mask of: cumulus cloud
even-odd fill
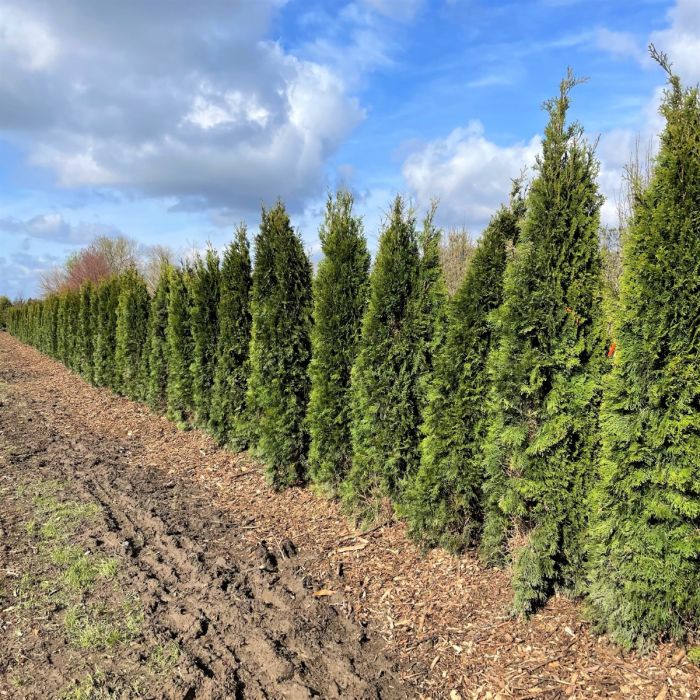
[[[540,149],[540,137],[534,137],[528,142],[500,146],[488,140],[480,123],[472,122],[468,127],[456,129],[446,137],[429,142],[414,150],[404,161],[403,172],[405,181],[422,206],[434,195],[440,199],[440,215],[446,224],[465,224],[475,231],[480,230],[508,192],[510,178],[516,176],[522,167],[531,165]],[[624,196],[625,167],[636,157],[643,163],[655,154],[658,147],[658,136],[664,127],[664,122],[658,111],[663,94],[663,87],[657,87],[649,98],[634,128],[617,128],[600,133],[596,153],[601,165],[598,182],[605,199],[601,212],[602,224],[614,226],[618,223],[618,203]],[[688,85],[700,81],[700,4],[695,0],[679,0],[668,13],[669,27],[648,37],[659,49],[667,52],[675,70]],[[651,66],[650,60],[638,41],[628,33],[600,29],[596,35],[596,42],[599,49],[615,55],[633,58],[641,64]],[[661,81],[664,75],[659,71]]]
[[[467,128],[456,129],[445,138],[428,142],[412,152],[405,160],[403,166],[404,179],[420,206],[426,207],[432,196],[439,199],[438,216],[443,225],[465,226],[475,232],[480,232],[501,203],[506,201],[512,180],[524,170],[532,167],[541,148],[541,136],[534,136],[528,141],[501,146],[487,139],[482,124],[473,121]],[[601,220],[604,225],[615,226],[619,221],[618,204],[624,196],[625,168],[633,157],[639,157],[643,161],[657,149],[657,136],[663,125],[657,111],[662,92],[659,88],[645,111],[645,118],[639,130],[615,129],[599,134],[596,152],[600,165],[598,184],[605,199],[601,211]]]
[[[663,87],[656,87],[641,113],[638,125],[633,129],[614,129],[601,134],[598,149],[601,166],[599,181],[601,189],[606,198],[601,214],[603,223],[614,226],[618,221],[618,203],[624,195],[625,166],[633,159],[638,159],[643,163],[654,156],[658,148],[658,136],[664,128],[664,121],[658,111],[663,95]],[[694,0],[678,0],[668,13],[669,26],[665,29],[652,33],[649,39],[659,49],[667,53],[675,71],[686,84],[697,83],[700,79],[700,5]],[[601,48],[621,55],[626,54],[651,67],[652,62],[628,34],[606,31],[602,36]],[[663,73],[659,70],[659,77],[663,78]]]
[[[82,221],[72,225],[60,213],[49,213],[35,216],[26,220],[22,220],[12,217],[0,218],[0,232],[25,238],[41,239],[55,243],[66,243],[79,244],[88,242],[98,236],[114,236],[122,234],[116,227],[96,222],[86,222]]]
[[[700,4],[695,0],[678,0],[667,13],[669,27],[653,32],[645,41],[628,32],[612,30],[608,28],[599,28],[595,34],[595,42],[598,49],[620,58],[631,58],[644,67],[652,67],[653,63],[650,58],[647,49],[648,42],[654,43],[657,48],[667,53],[673,64],[674,70],[685,80],[690,83],[700,82],[700,25]]]
[[[668,28],[653,33],[650,40],[660,49],[667,52],[673,64],[674,70],[685,80],[691,83],[700,82],[700,4],[695,0],[677,0],[676,4],[668,13],[670,24]]]
[[[47,272],[57,265],[60,261],[58,257],[47,254],[32,255],[24,252],[19,252],[6,256],[0,256],[0,278],[3,282],[2,293],[13,299],[20,298],[26,298],[36,294],[37,281],[43,273]]]
[[[95,3],[90,0],[7,1],[0,15],[0,28],[13,25],[13,39],[0,53],[0,131],[27,145],[32,163],[50,169],[62,187],[109,187],[153,197],[174,197],[188,207],[235,207],[247,210],[258,208],[261,199],[280,195],[294,207],[319,190],[327,159],[363,117],[363,111],[338,72],[311,60],[301,60],[266,38],[281,0],[236,3],[214,0],[193,3],[158,0],[143,2]],[[0,29],[0,39],[9,35]]]
[[[467,127],[455,129],[445,138],[428,142],[413,150],[404,161],[402,172],[407,184],[415,196],[419,205],[426,206],[433,196],[439,199],[439,218],[446,225],[464,225],[473,230],[480,230],[501,203],[507,199],[512,179],[518,176],[523,168],[532,166],[540,147],[540,138],[536,135],[528,141],[505,146],[500,146],[486,138],[482,123],[473,120]]]

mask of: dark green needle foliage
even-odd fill
[[[487,478],[485,486],[486,516],[482,544],[484,556],[491,562],[502,561],[508,547],[514,552],[514,610],[526,615],[545,602],[555,588],[572,594],[580,589],[584,572],[583,541],[588,509],[586,505],[598,450],[598,413],[601,376],[605,363],[601,301],[601,264],[598,244],[600,196],[595,181],[599,166],[579,124],[566,122],[570,91],[577,82],[570,74],[562,83],[559,97],[545,103],[550,117],[529,194],[526,215],[514,258],[506,270],[503,304],[494,316],[499,341],[488,363],[492,383],[488,437],[485,443]]]
[[[92,333],[91,340],[91,346],[92,354],[90,362],[91,374],[91,384],[98,385],[97,377],[96,358],[97,356],[96,349],[99,330],[99,300],[101,283],[96,283],[92,285],[91,293],[89,325]]]
[[[58,314],[60,302],[58,296],[55,295],[48,298],[44,304],[45,308],[44,325],[45,338],[44,343],[45,349],[48,354],[56,358],[58,354]]]
[[[308,368],[311,353],[310,338],[312,308],[311,285],[311,267],[299,237],[292,227],[283,203],[278,202],[271,210],[263,209],[260,230],[255,242],[255,263],[251,301],[252,313],[252,330],[250,356],[251,370],[248,391],[248,404],[251,409],[251,425],[254,429],[256,452],[266,465],[268,481],[277,489],[299,482],[305,478],[308,441],[305,420],[310,387]]]
[[[145,379],[144,363],[147,363],[146,343],[150,305],[149,295],[145,281],[135,269],[131,268],[122,275],[117,310],[115,365],[117,390],[133,400],[144,399]]]
[[[68,332],[69,318],[69,309],[68,294],[64,292],[58,296],[57,321],[57,358],[65,364],[67,364],[70,352],[70,345],[72,340],[69,336]]]
[[[0,298],[0,330],[5,330],[7,327],[7,318],[9,309],[12,307],[12,303],[7,296],[2,295]]]
[[[214,376],[218,330],[217,310],[219,299],[219,289],[220,275],[218,254],[210,245],[203,257],[199,256],[195,259],[190,281],[191,299],[191,330],[193,342],[192,379],[192,392],[195,423],[201,427],[208,427],[210,407]]]
[[[146,398],[150,407],[155,411],[164,412],[167,404],[168,352],[167,333],[168,317],[169,283],[172,272],[170,264],[164,263],[161,267],[151,306],[146,350],[148,354],[148,372]]]
[[[167,341],[167,415],[183,429],[189,427],[193,409],[191,364],[193,359],[193,343],[190,318],[191,300],[189,287],[191,275],[190,270],[171,267],[169,273],[167,319],[166,337]]]
[[[246,398],[249,370],[249,351],[252,321],[251,317],[250,298],[252,283],[250,253],[246,227],[242,224],[236,229],[235,238],[225,250],[222,262],[218,311],[219,331],[217,344],[213,391],[211,402],[209,430],[218,442],[235,450],[242,450],[248,447]]]
[[[352,378],[352,467],[342,487],[342,496],[345,507],[367,520],[375,517],[386,497],[398,502],[404,476],[416,469],[419,461],[419,398],[417,369],[418,333],[414,325],[420,265],[419,241],[413,216],[407,212],[402,198],[397,196],[380,238],[378,252],[370,278],[369,301],[362,325],[362,336]]]
[[[666,122],[650,183],[645,187],[639,183],[632,219],[624,241],[620,309],[615,330],[617,348],[613,370],[607,378],[601,415],[603,445],[599,488],[595,489],[592,509],[598,516],[593,528],[591,606],[595,620],[625,647],[647,648],[661,638],[683,639],[687,633],[697,632],[700,626],[700,102],[698,88],[684,89],[662,54],[651,52],[669,73],[670,83],[660,110]]]
[[[71,352],[70,359],[68,365],[73,371],[79,373],[82,365],[80,356],[81,346],[79,338],[80,326],[81,293],[79,288],[70,292],[70,327],[69,331],[72,337]]]
[[[116,325],[120,283],[119,277],[114,276],[101,283],[97,289],[97,318],[94,324],[95,331],[94,356],[94,378],[96,384],[116,389],[115,353],[116,349]]]
[[[428,400],[429,382],[432,375],[434,360],[438,351],[444,344],[447,328],[448,294],[440,254],[440,246],[442,231],[433,224],[437,206],[434,202],[426,216],[418,239],[420,259],[417,285],[412,297],[411,316],[411,324],[416,350],[414,357],[415,365],[413,372],[417,382],[418,405],[421,416],[427,405]],[[407,478],[415,477],[415,469],[406,473]]]
[[[352,213],[353,199],[349,192],[339,192],[335,198],[328,197],[324,222],[320,230],[320,238],[323,254],[314,282],[314,323],[312,332],[311,391],[308,414],[308,422],[311,439],[309,458],[310,476],[315,483],[324,485],[334,492],[349,470],[352,457],[350,422],[350,390],[351,370],[357,354],[361,332],[362,318],[366,305],[370,259],[363,231],[361,219]]]
[[[89,281],[85,281],[80,288],[80,302],[77,344],[78,369],[82,376],[89,382],[93,383],[94,337],[93,323],[94,315],[93,306],[96,302],[96,291],[94,285]]]
[[[510,207],[502,207],[493,218],[481,238],[463,281],[449,305],[449,318],[445,343],[437,353],[424,416],[420,469],[408,490],[403,510],[408,519],[410,535],[427,546],[444,546],[453,552],[473,544],[480,526],[482,487],[485,476],[481,449],[485,434],[485,400],[489,384],[485,363],[494,340],[490,314],[501,305],[503,294],[503,279],[508,251],[517,239],[519,223],[524,211],[523,201],[516,189]]]

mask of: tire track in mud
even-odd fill
[[[127,447],[86,433],[77,438],[62,434],[62,424],[38,413],[32,405],[24,403],[25,430],[12,430],[12,449],[8,455],[9,464],[50,469],[57,479],[66,479],[85,498],[101,505],[105,525],[95,540],[95,547],[111,555],[118,553],[125,561],[124,590],[140,596],[150,637],[175,641],[183,651],[180,672],[186,699],[201,698],[347,698],[388,699],[409,697],[378,645],[367,638],[362,628],[341,616],[334,607],[314,597],[292,542],[283,542],[274,552],[262,541],[253,552],[243,544],[232,516],[216,511],[196,486],[175,479],[164,483],[163,474],[131,463]],[[12,419],[5,404],[3,427]],[[31,421],[32,433],[27,435],[26,421]]]

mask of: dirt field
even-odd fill
[[[684,649],[664,644],[649,658],[624,653],[583,624],[579,604],[557,597],[532,621],[510,620],[508,572],[483,569],[471,554],[457,559],[439,550],[423,556],[407,539],[402,524],[392,523],[363,534],[353,531],[334,505],[303,488],[276,493],[266,488],[255,464],[245,456],[226,453],[199,431],[184,433],[143,407],[85,384],[59,364],[0,332],[0,697],[289,698],[478,698],[700,697],[700,670],[687,661]]]

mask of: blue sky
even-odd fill
[[[622,170],[638,139],[646,147],[661,127],[656,108],[665,76],[645,55],[650,40],[668,53],[681,77],[694,84],[700,77],[700,0],[523,0],[516,2],[465,0],[200,0],[124,0],[118,4],[86,0],[0,0],[0,294],[23,297],[39,294],[39,275],[96,235],[123,233],[145,244],[166,244],[180,255],[210,240],[219,247],[230,239],[233,224],[244,218],[254,233],[261,204],[283,197],[312,255],[318,255],[317,230],[326,192],[340,185],[352,188],[371,244],[376,241],[383,214],[395,192],[406,194],[420,213],[437,196],[441,226],[465,226],[476,236],[508,193],[510,179],[534,161],[545,119],[540,104],[555,93],[568,65],[590,81],[574,92],[572,114],[598,143],[604,222],[614,223]]]

